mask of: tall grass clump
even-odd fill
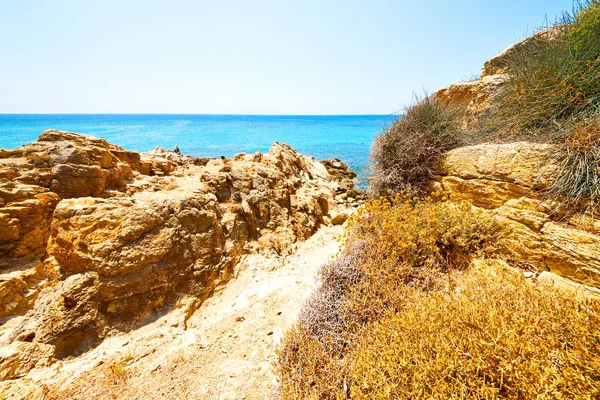
[[[372,169],[372,175],[369,181],[369,187],[372,194],[383,194],[388,191],[397,192],[410,187],[418,189],[424,189],[435,173],[438,160],[443,153],[460,145],[464,135],[460,126],[458,111],[435,103],[431,96],[426,96],[422,99],[416,99],[416,103],[405,110],[405,114],[375,138],[371,151]]]
[[[395,197],[371,200],[349,221],[347,250],[336,260],[323,267],[320,286],[304,306],[299,322],[285,336],[278,363],[281,399],[459,399],[596,398],[600,393],[600,304],[568,298],[551,288],[537,286],[527,282],[520,273],[510,270],[501,263],[489,261],[487,266],[472,267],[472,257],[485,258],[495,254],[503,228],[485,211],[438,197],[432,198],[404,191]]]
[[[551,185],[546,189],[548,195],[559,201],[559,206],[568,205],[573,211],[577,210],[586,212],[595,219],[600,202],[600,118],[596,119],[584,119],[570,125],[566,128],[561,128],[556,140],[558,150],[551,164],[556,165],[557,169],[553,171],[550,181]]]
[[[572,13],[564,15],[554,26],[543,30],[534,35],[535,45],[524,47],[519,51],[514,51],[507,63],[509,76],[507,91],[496,114],[488,122],[489,134],[501,139],[513,138],[546,141],[556,144],[556,157],[552,162],[559,167],[552,184],[546,193],[563,204],[579,205],[586,203],[585,208],[597,208],[600,197],[600,174],[598,168],[600,164],[600,153],[598,149],[600,142],[600,0],[577,2]]]
[[[522,51],[515,51],[507,62],[509,78],[508,92],[501,105],[500,122],[513,134],[547,135],[554,131],[557,126],[565,126],[571,123],[597,116],[600,108],[600,1],[594,0],[583,3],[579,3],[572,14],[566,14],[554,26],[543,30],[534,35],[535,46],[522,47]]]

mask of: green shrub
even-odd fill
[[[587,59],[593,59],[595,54],[597,58],[600,47],[598,40],[600,37],[600,1],[593,0],[583,3],[579,1],[573,17],[566,16],[567,21],[571,26],[568,35],[569,40],[575,53],[580,57]]]
[[[372,175],[369,181],[369,188],[372,194],[382,194],[388,191],[397,192],[410,187],[423,190],[434,175],[439,157],[446,151],[459,146],[464,135],[460,127],[458,111],[434,103],[432,97],[426,97],[407,109],[404,115],[396,121],[387,129],[375,138],[371,151]]]

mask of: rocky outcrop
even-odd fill
[[[127,181],[132,179],[134,173],[144,168],[138,153],[125,151],[102,140],[64,132],[46,131],[40,136],[39,141],[15,150],[0,150],[0,317],[20,312],[32,306],[38,291],[37,287],[46,275],[40,262],[46,255],[46,247],[50,234],[54,210],[61,199],[74,198],[84,196],[109,196],[111,191],[124,190]]]
[[[550,28],[542,29],[530,36],[510,46],[503,50],[494,57],[484,63],[484,65],[481,76],[482,78],[495,75],[509,73],[511,59],[514,60],[516,54],[530,53],[535,51],[545,42],[556,39],[561,32],[561,26],[556,26]]]
[[[490,210],[510,228],[504,242],[508,257],[518,264],[541,271],[551,272],[582,283],[600,286],[600,223],[588,215],[583,215],[558,204],[543,193],[550,186],[557,173],[557,167],[553,163],[556,153],[553,145],[542,143],[516,142],[500,144],[487,143],[459,148],[448,152],[440,164],[434,187],[451,194],[455,198],[469,200],[475,206]],[[437,92],[434,98],[437,103],[464,110],[463,126],[476,132],[484,119],[494,113],[505,92],[511,71],[511,64],[522,54],[533,52],[549,40],[555,40],[560,34],[560,26],[541,31],[509,47],[485,63],[480,79],[470,82],[454,84]]]
[[[434,99],[436,103],[459,109],[463,114],[463,128],[477,130],[480,126],[480,122],[491,116],[497,108],[498,103],[506,91],[511,71],[511,63],[518,62],[520,55],[536,51],[541,46],[551,40],[555,40],[561,32],[561,28],[558,26],[553,28],[543,29],[503,50],[491,59],[485,62],[480,77],[472,81],[455,83],[446,88],[441,89],[434,94]]]
[[[555,168],[549,161],[553,159],[553,147],[548,144],[518,142],[505,144],[483,144],[456,149],[447,154],[440,166],[440,173],[434,186],[458,199],[468,199],[475,206],[493,211],[508,228],[508,233],[504,240],[507,256],[517,263],[534,267],[541,271],[549,271],[576,281],[596,286],[600,286],[600,237],[595,222],[588,217],[560,207],[554,201],[544,198],[542,190],[548,187]]]
[[[346,210],[353,209],[359,206],[361,202],[365,200],[366,196],[365,192],[355,188],[355,183],[357,179],[357,174],[350,169],[347,164],[337,158],[321,161],[332,178],[334,183],[332,187],[335,192],[337,201],[346,204]],[[337,225],[343,224],[350,215],[342,209],[342,211],[334,212],[331,219],[332,224]]]
[[[468,82],[461,82],[453,84],[446,88],[440,90],[435,94],[434,99],[436,103],[464,110],[464,115],[462,120],[464,129],[476,129],[479,123],[482,119],[491,115],[495,108],[497,102],[505,91],[508,80],[508,74],[497,74],[495,75],[486,75],[480,79]]]
[[[132,329],[155,319],[173,307],[186,307],[193,311],[220,285],[230,279],[241,257],[248,252],[272,252],[286,254],[293,250],[296,242],[307,238],[323,224],[339,223],[339,214],[347,213],[345,200],[339,197],[354,187],[339,178],[351,175],[344,164],[336,165],[340,176],[332,178],[325,165],[297,153],[288,145],[275,143],[267,153],[239,154],[232,160],[199,159],[160,149],[143,154],[124,150],[103,140],[65,132],[48,131],[41,135],[39,141],[15,150],[0,152],[0,314],[5,322],[16,317],[8,332],[2,332],[6,353],[25,352],[18,359],[28,360],[26,364],[13,365],[5,380],[21,373],[37,363],[30,360],[37,353],[40,362],[46,362],[49,350],[53,359],[79,354],[91,348],[108,335]]]

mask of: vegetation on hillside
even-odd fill
[[[583,205],[593,211],[600,201],[600,6],[599,0],[591,0],[577,5],[573,14],[567,14],[553,27],[543,30],[538,36],[536,48],[514,52],[508,63],[510,78],[507,91],[495,116],[489,120],[487,136],[507,140],[513,138],[549,141],[556,144],[557,152],[551,163],[559,165],[559,172],[554,174],[554,182],[547,192],[554,198],[574,206]]]
[[[421,190],[426,189],[426,185],[434,176],[437,162],[441,155],[447,151],[460,146],[464,141],[465,135],[459,124],[460,111],[439,105],[434,102],[430,95],[423,98],[416,98],[415,104],[406,108],[404,115],[398,119],[387,129],[375,138],[371,151],[372,167],[372,177],[369,182],[369,189],[373,195],[384,194],[388,191],[397,192],[410,187]]]
[[[541,291],[510,269],[470,268],[472,257],[485,257],[496,252],[502,228],[487,212],[473,208],[467,203],[429,197],[424,199],[409,191],[390,199],[382,197],[369,202],[349,222],[347,251],[322,269],[320,286],[305,306],[298,324],[286,336],[278,364],[281,380],[281,398],[286,399],[328,399],[495,398],[547,398],[559,392],[570,398],[593,393],[600,395],[600,304],[588,304],[565,298],[553,290]]]
[[[372,150],[372,176],[369,184],[374,195],[385,194],[388,190],[395,192],[410,186],[423,190],[436,172],[437,161],[443,153],[460,145],[472,144],[476,140],[508,141],[517,140],[545,141],[556,144],[557,151],[552,163],[559,166],[559,173],[553,174],[554,182],[546,192],[561,203],[577,206],[585,204],[595,209],[600,201],[600,64],[600,0],[590,0],[577,5],[572,14],[565,14],[554,26],[545,28],[535,35],[534,45],[515,47],[506,61],[509,79],[506,92],[489,116],[480,123],[483,131],[476,135],[465,131],[461,124],[461,111],[434,102],[429,96],[420,100],[406,110],[405,115],[375,139]]]
[[[600,1],[594,0],[585,5],[580,5],[574,15],[566,14],[552,27],[544,29],[536,35],[536,48],[526,48],[513,52],[508,62],[508,68],[510,80],[507,93],[501,104],[497,129],[521,136],[534,136],[539,135],[546,137],[559,127],[568,128],[590,119],[597,119],[600,112],[600,28]]]
[[[459,112],[435,103],[427,96],[406,110],[405,115],[376,138],[372,149],[373,175],[370,185],[374,197],[348,222],[346,251],[321,269],[320,285],[304,307],[299,323],[286,335],[279,358],[280,392],[282,399],[600,399],[600,302],[572,298],[551,288],[532,283],[499,259],[473,263],[473,258],[502,257],[499,238],[505,229],[487,212],[435,195],[427,195],[428,183],[435,174],[437,164],[442,153],[471,141],[474,136],[462,129]],[[516,51],[508,61],[509,78],[507,90],[496,111],[483,122],[488,140],[505,141],[519,139],[540,140],[556,144],[556,159],[550,160],[559,167],[548,193],[566,204],[598,206],[600,191],[600,0],[579,2],[572,15],[565,15],[554,28],[543,31],[534,49]]]

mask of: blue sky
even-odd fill
[[[479,72],[484,61],[544,23],[545,15],[553,20],[556,15],[572,7],[572,0],[443,0],[415,1],[241,0],[188,1],[118,0],[87,1],[79,0],[0,0],[0,113],[178,113],[315,114],[389,114],[410,103],[413,92],[433,91]]]

